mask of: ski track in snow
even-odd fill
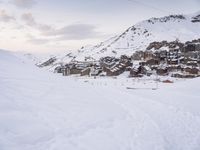
[[[77,79],[64,77],[41,70],[28,63],[22,63],[17,57],[5,52],[0,52],[0,63],[6,65],[0,66],[0,77],[0,150],[61,150],[65,149],[76,150],[145,150],[200,150],[200,114],[198,110],[200,97],[198,91],[199,78],[175,84],[171,86],[162,86],[157,90],[128,90],[124,88],[118,88],[114,85],[104,84],[101,87],[94,84],[87,84],[82,82]],[[186,82],[189,89],[183,86]],[[194,104],[187,105],[189,100]]]

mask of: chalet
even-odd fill
[[[131,71],[132,65],[131,65],[127,67],[126,67],[125,71]]]
[[[198,63],[197,60],[193,60],[195,61],[188,61],[186,64],[187,66],[198,67]]]
[[[199,69],[197,68],[193,68],[188,67],[184,68],[184,70],[185,72],[190,74],[194,74],[198,75],[199,73]]]
[[[184,77],[182,73],[174,73],[170,75],[172,76],[170,77],[179,78],[183,78]]]
[[[156,69],[156,73],[159,75],[163,76],[168,75],[168,68],[166,67],[159,67]]]
[[[167,68],[168,68],[168,72],[179,72],[183,71],[183,67],[180,65],[168,65]]]
[[[145,61],[141,61],[140,63],[139,61],[139,65],[144,66],[146,66],[146,62]]]
[[[196,43],[196,48],[195,46],[196,51],[200,51],[200,43],[199,41],[197,45]]]
[[[190,43],[186,44],[183,48],[183,52],[185,53],[190,52],[192,52],[196,50],[196,45],[192,43]]]
[[[172,74],[171,77],[178,78],[194,78],[198,76],[199,75],[190,74],[186,74],[178,73],[174,73],[176,74]]]
[[[142,66],[141,71],[141,73],[145,75],[150,76],[154,73],[153,72],[150,67],[146,66]]]
[[[131,68],[129,77],[142,77],[143,75],[147,75],[148,76],[152,75],[151,69],[147,66],[135,65]]]
[[[117,62],[120,60],[113,57],[105,57],[100,59],[100,63],[101,67],[102,67],[105,68],[103,67],[109,68],[113,67],[116,63]]]
[[[143,55],[143,60],[145,61],[153,59],[155,59],[156,55],[151,51],[145,51]]]
[[[145,64],[148,66],[159,65],[160,61],[159,63],[159,60],[155,59],[149,59],[151,60],[147,60]]]
[[[179,60],[175,58],[173,59],[169,59],[167,60],[167,64],[172,65],[178,65],[179,64]]]
[[[147,46],[147,50],[152,50],[150,49],[159,50],[163,47],[167,47],[171,49],[179,48],[179,49],[183,47],[184,44],[176,40],[177,41],[167,42],[168,41],[154,42],[150,43],[148,47]]]
[[[150,43],[148,47],[147,46],[147,50],[149,50],[153,49],[157,50],[166,45],[167,43],[167,41],[164,41],[160,42],[154,42]]]
[[[152,59],[153,59],[157,56],[151,51],[136,51],[131,57],[131,59],[135,61],[139,60],[143,60],[146,61]]]
[[[89,71],[89,67],[90,69],[92,65],[93,66],[95,62],[91,61],[93,62],[86,61],[88,62],[83,62],[73,61],[65,65],[64,70],[63,68],[63,72],[62,70],[64,76],[76,74],[84,75],[86,74],[90,74],[88,73]]]
[[[169,50],[169,52],[167,54],[167,64],[173,65],[177,65],[179,63],[179,59],[181,56],[179,50],[180,49],[173,49]]]
[[[121,61],[131,61],[131,58],[125,55],[121,55],[120,60]]]
[[[107,74],[105,75],[110,76],[117,76],[123,73],[125,70],[121,68],[115,67],[114,68],[110,70],[110,69],[106,72]]]
[[[90,70],[92,69],[88,68],[86,68],[82,70],[81,71],[80,75],[83,76],[90,76]]]
[[[131,57],[131,59],[135,61],[139,60],[143,60],[144,54],[144,52],[142,51],[136,51]]]
[[[75,64],[71,63],[67,64],[63,67],[62,71],[63,69],[62,74],[63,72],[63,76],[67,76],[71,74],[70,69],[74,67]]]
[[[70,68],[64,68],[62,74],[63,72],[63,76],[67,76],[70,75]]]
[[[147,75],[148,76],[152,74],[152,72],[150,68],[151,67],[145,66],[141,66],[141,70],[140,70],[142,74]]]
[[[118,64],[111,68],[107,70],[107,75],[110,76],[117,76],[121,74],[125,71],[127,66],[125,65],[127,64],[121,63]]]
[[[81,71],[84,70],[80,68],[76,68],[75,66],[71,68],[68,68],[68,67],[64,69],[63,74],[64,76],[76,74],[81,74]]]
[[[189,57],[184,57],[186,58],[180,59],[180,63],[187,65],[187,64],[194,63],[198,64],[198,59],[193,58]]]
[[[161,50],[163,51],[155,52],[157,57],[160,61],[166,61],[167,57],[167,51],[165,50]]]
[[[102,67],[105,69],[103,69],[107,74],[109,76],[116,76],[121,74],[126,71],[128,67],[132,66],[132,64],[129,58],[127,58],[123,57],[123,58],[121,57],[119,62],[114,65],[114,66],[110,68],[106,67]]]
[[[91,67],[90,74],[90,76],[98,76],[103,70],[103,68],[99,66],[94,65],[96,66]]]
[[[191,41],[193,42],[191,43],[200,43],[200,39],[195,39]]]
[[[62,66],[58,66],[54,69],[54,73],[63,73],[63,67]]]
[[[183,53],[184,57],[187,58],[191,58],[195,59],[199,58],[199,52],[193,51],[195,52],[189,52]]]
[[[131,70],[129,76],[130,77],[141,77],[144,75],[140,72],[142,72],[142,66],[137,65],[139,66],[134,66]]]

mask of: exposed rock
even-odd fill
[[[196,23],[200,22],[200,15],[196,15],[198,16],[193,17],[191,21],[191,22]]]
[[[51,58],[41,64],[37,65],[40,67],[44,67],[52,65],[57,59],[55,58],[57,57],[52,57],[54,58]]]
[[[181,15],[168,15],[170,16],[166,16],[161,18],[153,18],[148,20],[149,23],[154,24],[156,22],[167,22],[171,20],[177,20],[177,21],[181,20],[185,20],[186,19],[185,16]]]

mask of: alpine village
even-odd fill
[[[61,73],[65,76],[73,75],[88,76],[96,77],[97,76],[117,76],[127,71],[130,77],[139,77],[155,75],[164,76],[169,76],[177,78],[194,78],[200,76],[200,39],[196,40],[190,41],[183,43],[179,42],[178,40],[170,42],[165,41],[159,42],[154,42],[150,43],[146,50],[137,51],[130,56],[123,55],[119,58],[111,57],[110,56],[104,57],[99,60],[89,61],[85,57],[85,61],[77,61],[73,59],[68,63],[62,63],[57,66],[54,70],[55,73]],[[38,65],[40,67],[44,67],[53,64],[56,60],[55,56],[46,61]]]

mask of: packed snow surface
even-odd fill
[[[119,77],[118,79],[106,78],[100,79],[63,77],[57,74],[53,74],[37,68],[24,58],[6,51],[0,51],[0,150],[200,150],[200,144],[200,82],[199,78],[183,81],[178,81],[172,84],[159,83],[157,91],[150,88],[144,88],[149,86],[148,81],[143,82],[135,79],[124,79]],[[134,89],[127,89],[126,84],[130,87],[138,87]]]

